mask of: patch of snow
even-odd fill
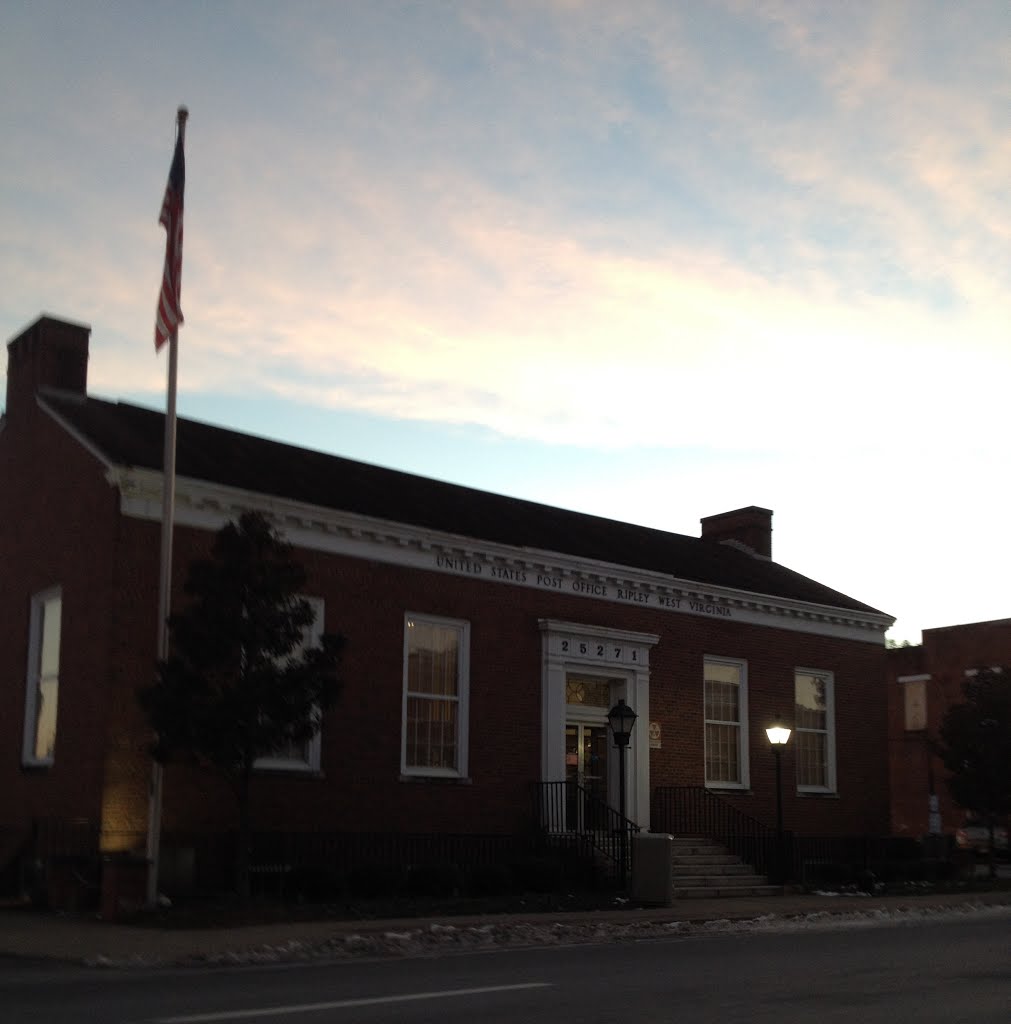
[[[948,906],[851,909],[844,912],[819,911],[786,917],[771,913],[745,919],[724,919],[700,921],[631,919],[627,920],[517,921],[504,918],[500,921],[464,926],[433,924],[406,931],[340,934],[315,944],[295,939],[275,945],[187,957],[182,963],[230,965],[333,959],[426,956],[442,953],[510,948],[646,941],[673,937],[684,938],[753,933],[764,934],[802,931],[857,929],[899,925],[911,926],[923,921],[959,920],[971,915],[1011,919],[1011,905],[990,906],[969,902]],[[86,965],[106,967],[149,967],[162,965],[164,961],[134,957],[118,960],[103,955],[84,959]]]

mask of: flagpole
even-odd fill
[[[158,604],[157,659],[163,661],[168,658],[169,644],[168,618],[171,610],[171,575],[175,497],[177,416],[176,409],[178,355],[178,327],[173,325],[169,338],[168,376],[163,461],[163,494],[161,524],[160,563]],[[155,758],[152,762],[148,812],[147,847],[146,852],[148,864],[146,902],[149,909],[157,906],[162,815],[163,765]],[[188,109],[180,106],[177,112],[177,145],[183,145]]]

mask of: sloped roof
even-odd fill
[[[186,419],[177,420],[177,475],[337,510],[521,548],[549,551],[667,574],[679,579],[857,612],[883,614],[873,608],[776,563],[721,544],[482,491],[322,453]],[[44,400],[112,464],[161,471],[164,414],[129,404],[48,392]]]

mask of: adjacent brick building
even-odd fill
[[[888,826],[884,633],[892,618],[772,561],[770,510],[753,507],[704,518],[698,539],[455,486],[185,420],[179,422],[173,602],[182,603],[187,564],[208,552],[214,531],[247,508],[265,512],[296,548],[323,628],[346,636],[342,695],[315,742],[267,760],[254,783],[254,818],[261,829],[502,834],[531,829],[532,789],[566,779],[616,806],[620,769],[606,727],[607,708],[622,698],[638,715],[626,763],[628,817],[648,829],[654,796],[666,787],[706,788],[761,822],[775,822],[774,762],[764,731],[778,715],[795,730],[783,759],[785,826],[800,833],[830,835],[885,834]],[[89,328],[43,315],[9,343],[7,410],[0,428],[0,684],[8,714],[0,717],[0,823],[11,834],[43,819],[97,822],[105,850],[142,849],[147,825],[150,736],[133,695],[150,678],[155,657],[164,415],[87,395]],[[165,840],[233,828],[233,802],[214,777],[191,766],[170,765],[166,771],[163,815]],[[559,828],[584,828],[583,810],[570,802]]]
[[[890,809],[892,833],[918,838],[931,834],[953,835],[965,822],[966,812],[955,804],[945,783],[946,772],[932,745],[939,735],[939,727],[949,707],[964,700],[963,688],[967,674],[983,667],[1011,667],[1011,618],[922,630],[922,645],[888,650]]]

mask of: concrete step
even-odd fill
[[[731,898],[745,896],[772,896],[782,892],[780,887],[767,884],[754,884],[756,885],[728,887],[718,885],[691,887],[685,888],[675,887],[672,895],[676,899]]]
[[[737,888],[758,885],[769,884],[766,877],[750,872],[746,874],[734,875],[712,874],[702,874],[683,876],[674,876],[673,883],[676,887],[683,888],[694,886],[711,886],[715,885],[728,888]]]
[[[680,877],[706,875],[719,875],[724,876],[749,875],[754,873],[752,867],[739,861],[729,863],[719,862],[698,861],[690,863],[673,863],[672,872],[675,878]]]
[[[672,844],[672,854],[678,856],[684,856],[699,855],[712,856],[727,855],[728,852],[726,848],[718,844],[712,842],[708,843],[698,842],[700,843]]]
[[[778,887],[770,885],[766,877],[755,874],[752,866],[745,863],[721,844],[705,836],[675,836],[672,842],[671,871],[675,898],[690,899],[773,895],[780,891]]]
[[[679,852],[672,855],[672,862],[676,864],[710,863],[715,864],[738,864],[742,861],[736,855],[724,852],[711,854],[683,853]]]

